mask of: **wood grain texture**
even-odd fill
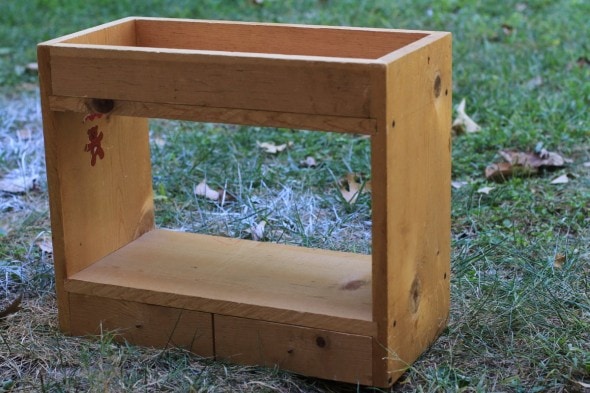
[[[137,45],[147,47],[242,52],[344,58],[377,59],[425,36],[427,33],[363,28],[344,28],[323,26],[295,25],[210,21],[141,18],[136,21]]]
[[[116,48],[61,44],[56,44],[51,48],[52,70],[52,87],[54,95],[189,105],[267,111],[364,118],[369,117],[368,102],[370,83],[368,70],[372,65],[350,62],[334,62],[266,57],[240,56],[222,52],[199,53],[145,48],[141,50],[124,50],[120,47]]]
[[[371,337],[287,325],[242,318],[214,315],[216,358],[242,364],[251,364],[284,369],[309,376],[366,385],[372,385],[372,358]]]
[[[375,119],[345,117],[310,115],[306,114],[259,111],[225,108],[200,107],[196,106],[172,104],[159,104],[130,101],[114,101],[114,108],[110,113],[114,115],[170,119],[260,126],[328,131],[370,135],[375,133],[376,123]],[[50,100],[51,109],[55,111],[68,111],[85,112],[89,110],[88,98],[52,96]]]
[[[50,115],[55,119],[55,133],[52,137],[56,147],[54,157],[48,165],[48,170],[58,173],[57,179],[49,178],[55,183],[49,183],[50,199],[56,199],[63,208],[56,219],[60,221],[59,227],[63,228],[64,246],[63,262],[68,277],[74,274],[154,228],[154,219],[147,119],[112,116],[106,115],[99,119],[84,122],[85,114],[69,112],[54,112]],[[93,167],[91,153],[84,150],[89,142],[88,130],[95,126],[102,137],[101,145],[104,152],[104,159],[97,158]]]
[[[47,179],[49,192],[49,202],[52,233],[53,254],[55,277],[55,286],[57,298],[58,314],[60,329],[65,332],[69,332],[69,316],[70,312],[69,299],[63,285],[66,277],[65,242],[62,215],[63,210],[62,201],[59,197],[59,188],[60,181],[58,147],[59,143],[57,138],[58,130],[54,114],[50,108],[49,98],[52,94],[51,83],[50,54],[49,46],[38,45],[37,53],[39,70],[40,93],[43,123],[45,154]]]
[[[39,46],[47,46],[59,43],[84,44],[123,46],[132,46],[136,45],[135,22],[136,18],[132,17],[127,17],[100,25],[40,43]]]
[[[432,35],[419,46],[409,46],[406,53],[399,53],[388,66],[387,118],[383,125],[387,130],[384,158],[386,162],[385,189],[386,208],[387,298],[386,323],[380,313],[378,322],[380,342],[387,331],[388,365],[389,376],[394,380],[431,344],[446,325],[449,310],[450,286],[450,221],[451,137],[450,133],[452,80],[451,73],[451,34],[440,33]],[[379,313],[386,311],[380,308]]]
[[[152,305],[77,294],[69,294],[71,307],[75,312],[71,314],[70,326],[72,335],[98,335],[110,332],[114,334],[116,339],[126,341],[132,344],[160,348],[181,348],[205,357],[214,357],[213,338],[213,322],[211,314],[194,311]]]
[[[237,316],[244,316],[271,321],[371,335],[374,331],[371,316],[370,256],[228,238],[160,230],[155,230],[111,254],[70,278],[66,285],[68,291],[99,296]]]

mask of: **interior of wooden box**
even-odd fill
[[[371,255],[339,252],[221,237],[156,229],[150,232],[70,277],[65,288],[71,292],[216,313],[327,328],[331,327],[345,332],[358,333],[370,331],[372,316]]]
[[[193,50],[255,53],[364,59],[377,59],[427,36],[426,33],[413,32],[348,29],[312,26],[271,25],[223,22],[217,21],[198,21],[163,19],[137,19],[123,22],[98,30],[67,39],[62,43],[76,43]]]

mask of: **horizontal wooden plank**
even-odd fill
[[[284,369],[310,376],[372,386],[372,341],[371,337],[266,322],[242,318],[214,315],[216,358],[240,364],[251,364]]]
[[[258,111],[224,108],[198,107],[187,105],[138,102],[114,100],[114,109],[108,114],[116,115],[185,120],[195,121],[286,128],[342,132],[346,133],[372,135],[376,132],[376,121],[372,119],[311,115],[305,115],[293,113],[284,113],[265,111]],[[52,111],[70,111],[86,113],[97,111],[92,107],[91,100],[86,98],[50,96],[50,106]]]
[[[51,70],[53,94],[59,96],[84,97],[154,103],[180,104],[211,107],[364,118],[370,118],[371,77],[374,72],[385,72],[384,64],[367,64],[351,62],[327,62],[316,60],[292,59],[238,55],[223,52],[211,53],[136,48],[82,45],[57,44],[51,47]]]
[[[141,18],[136,20],[137,45],[147,47],[224,51],[334,57],[345,58],[377,59],[408,44],[425,37],[428,33],[390,30],[302,25],[291,25],[194,20],[184,20],[149,18]]]
[[[69,293],[71,312],[70,316],[71,335],[98,335],[104,332],[114,332],[116,339],[123,339],[133,344],[161,348],[173,347],[185,349],[202,356],[207,357],[214,357],[213,336],[213,322],[211,314],[194,311],[139,303],[92,296],[73,294]]]
[[[359,334],[371,335],[375,332],[371,314],[371,256],[228,238],[160,230],[154,230],[69,278],[64,287],[70,292],[229,315],[247,317],[271,321]]]

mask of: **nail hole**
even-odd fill
[[[325,347],[326,346],[326,342],[324,338],[320,336],[319,335],[316,339],[316,345],[321,348]]]
[[[393,378],[390,376],[388,379],[388,383],[391,384],[393,383]]]
[[[291,349],[287,350],[288,355],[289,354],[291,354],[295,351],[292,349]]]
[[[445,89],[445,96],[448,96],[448,89]]]
[[[137,324],[134,326],[138,329],[142,328],[143,327],[142,324]]]
[[[447,278],[447,274],[445,271],[444,276],[445,281]]]
[[[428,64],[430,64],[430,56],[428,56],[427,61]]]
[[[391,126],[394,127],[395,127],[396,123],[395,120],[392,120]]]
[[[397,322],[395,319],[393,322],[393,327],[396,327],[397,323]]]

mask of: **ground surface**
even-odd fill
[[[590,114],[590,50],[588,46],[590,5],[580,1],[479,2],[475,1],[370,1],[165,1],[28,1],[0,3],[0,182],[0,251],[0,311],[22,293],[21,311],[0,319],[0,391],[135,391],[344,392],[370,389],[309,379],[274,370],[233,366],[202,359],[173,349],[155,350],[116,344],[108,331],[95,341],[62,336],[57,328],[42,136],[35,71],[27,64],[35,61],[34,43],[129,14],[444,30],[454,33],[454,103],[466,99],[466,113],[482,128],[477,132],[454,136],[453,142],[453,206],[452,307],[449,325],[438,340],[395,385],[392,391],[583,391],[590,382]],[[262,240],[370,253],[370,194],[363,194],[354,205],[346,202],[339,190],[339,180],[352,171],[370,179],[368,140],[327,133],[155,121],[151,125],[152,154],[159,226],[247,238],[255,237],[263,220]],[[490,163],[503,161],[497,151],[510,148],[529,153],[539,146],[572,160],[563,167],[510,177],[504,183],[485,180],[484,170]],[[238,201],[223,205],[194,194],[194,187],[205,178],[214,187],[223,187],[236,196]],[[293,143],[279,154],[266,153],[256,142]],[[312,156],[318,165],[310,168],[300,163]],[[26,193],[13,189],[21,181],[27,182]],[[551,184],[560,175],[567,175],[568,183]]]

